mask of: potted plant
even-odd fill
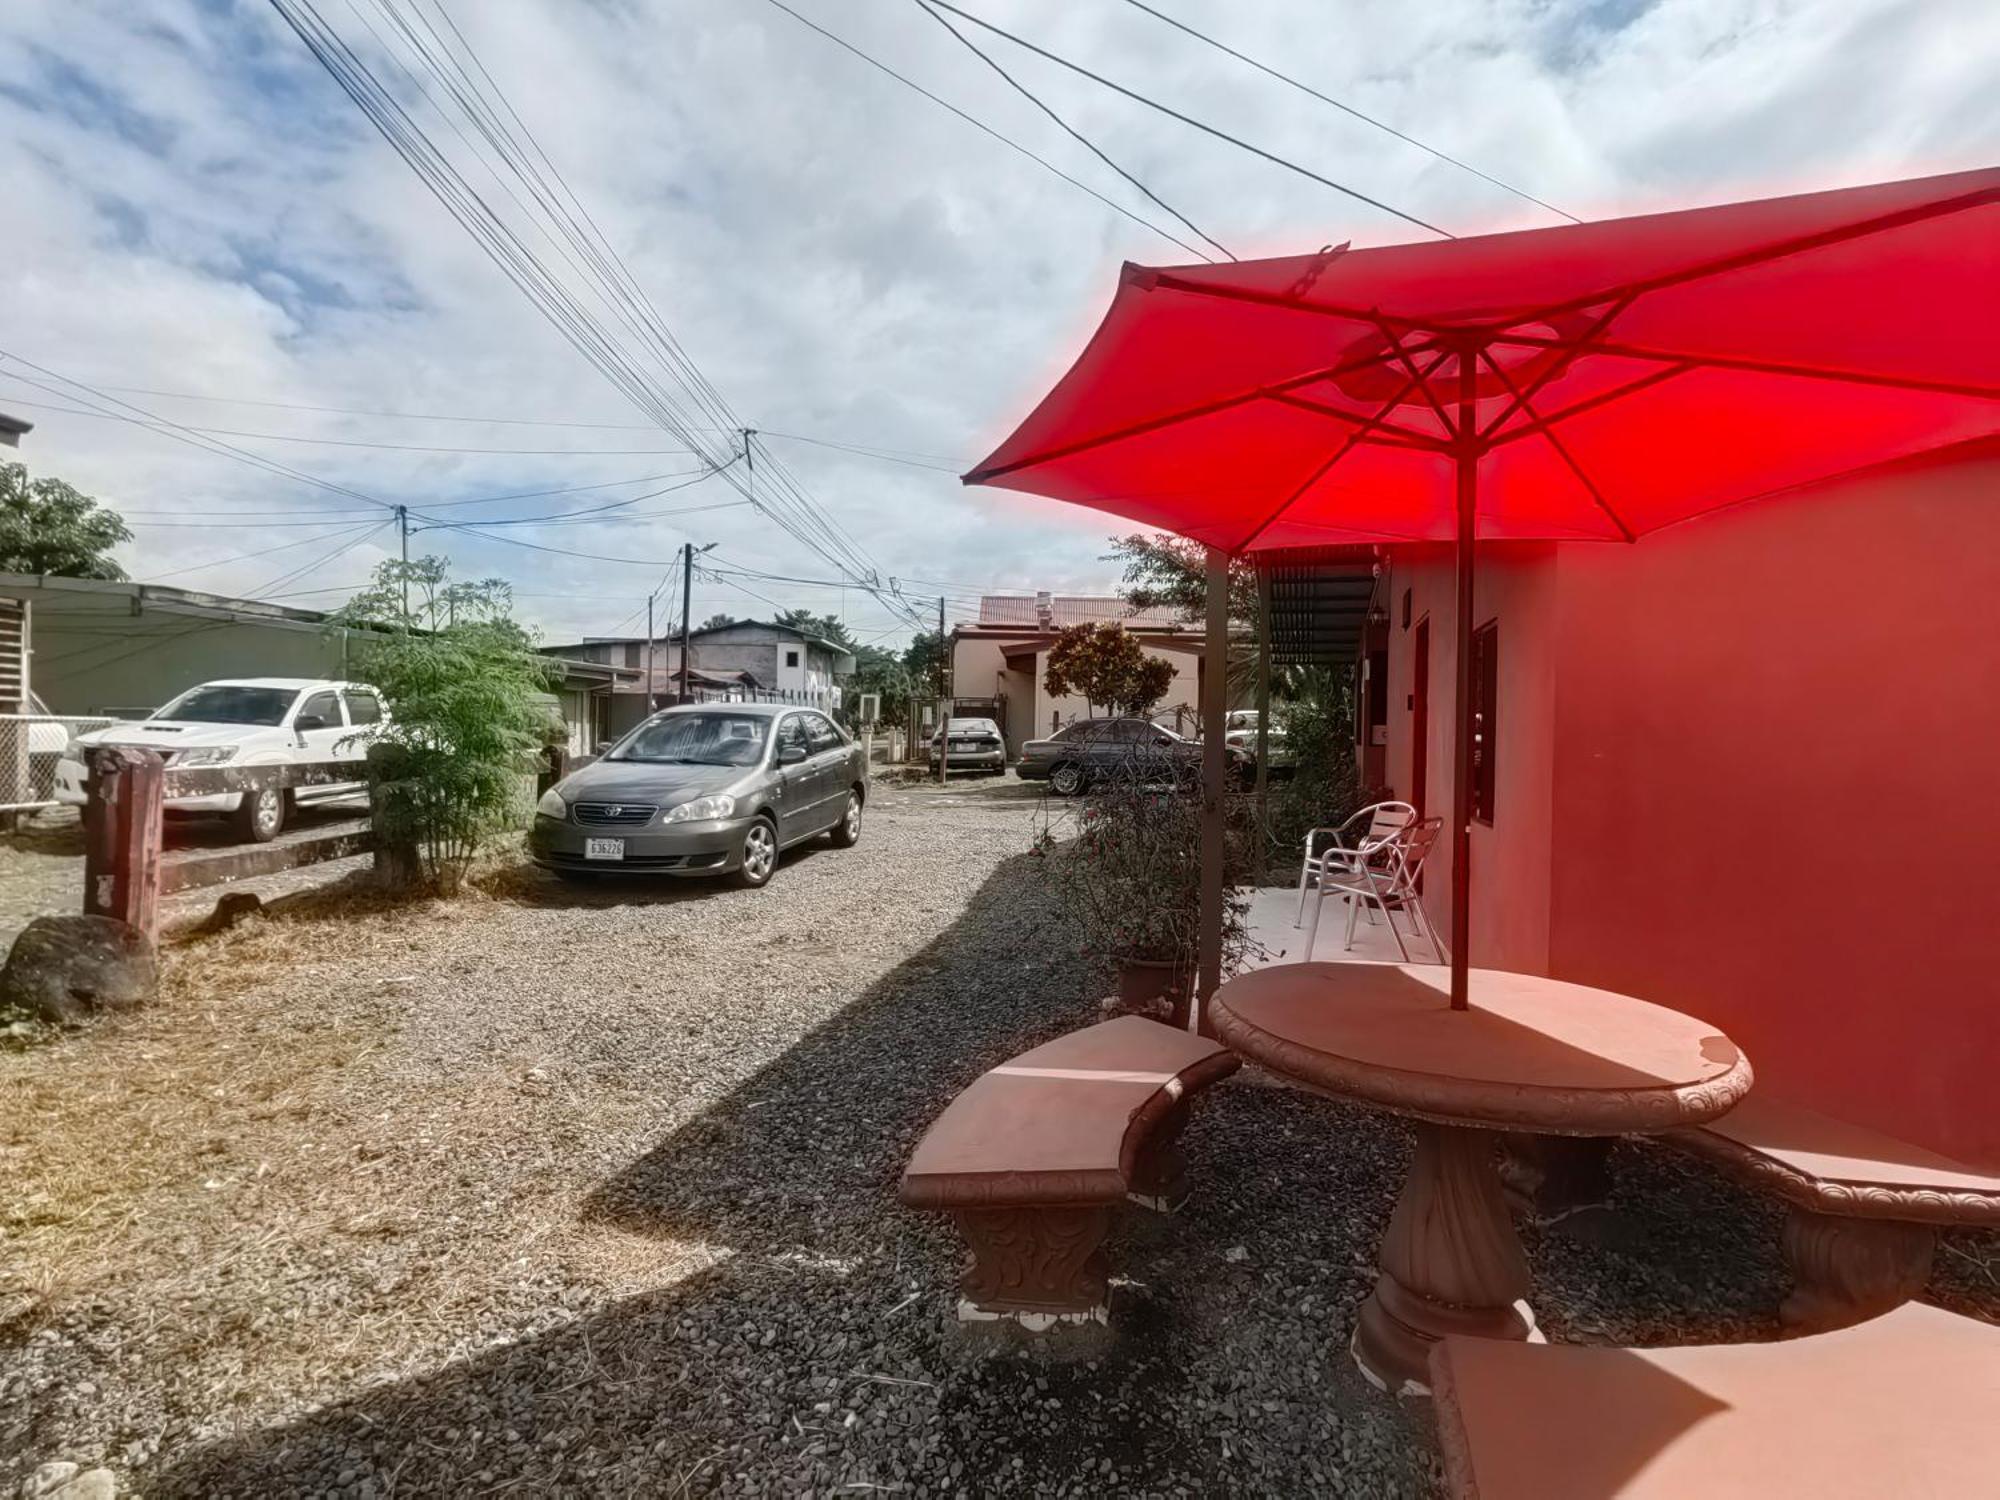
[[[1201,797],[1187,779],[1153,766],[1143,774],[1108,775],[1083,800],[1044,820],[1037,844],[1061,901],[1082,929],[1086,951],[1111,959],[1118,967],[1117,1009],[1184,1022],[1193,991],[1199,944]],[[1230,874],[1244,865],[1245,841],[1233,826],[1228,841],[1222,947],[1224,973],[1239,968],[1253,947],[1247,924],[1248,898]]]

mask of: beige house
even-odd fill
[[[1090,705],[1081,697],[1052,697],[1042,686],[1048,650],[1061,630],[1084,623],[1118,622],[1137,638],[1148,655],[1168,661],[1175,671],[1172,687],[1151,716],[1158,721],[1194,734],[1203,656],[1203,628],[1167,609],[1134,610],[1118,596],[1057,595],[1044,592],[1031,596],[983,596],[978,620],[956,625],[951,638],[951,679],[955,714],[992,716],[1001,726],[1010,755],[1017,755],[1024,741],[1047,736],[1063,725],[1090,714]]]

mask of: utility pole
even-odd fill
[[[654,690],[654,649],[655,631],[654,612],[656,590],[649,593],[646,600],[647,634],[645,657],[646,687],[646,710],[649,715],[658,707]]]
[[[401,609],[407,623],[409,608],[407,566],[409,561],[408,550],[409,534],[408,513],[406,505],[399,504],[393,507],[400,534],[401,559],[404,573],[401,583]]]
[[[947,674],[945,626],[946,599],[941,595],[938,606],[938,665],[937,678],[939,713],[938,729],[940,754],[939,761],[939,781],[942,786],[947,781],[949,738],[949,705],[947,699],[948,678]]]
[[[681,655],[679,701],[683,703],[688,702],[690,685],[691,590],[694,549],[692,543],[683,543],[684,565],[683,588],[683,617],[681,627]]]

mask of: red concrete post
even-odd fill
[[[86,803],[84,813],[86,851],[84,913],[113,917],[141,931],[149,940],[157,937],[163,819],[164,763],[158,753],[143,749],[99,745],[87,751]]]

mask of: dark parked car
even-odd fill
[[[541,799],[528,844],[534,861],[568,879],[621,871],[691,876],[733,875],[741,886],[762,887],[772,876],[780,850],[827,832],[837,847],[857,842],[867,787],[863,752],[826,716],[813,710],[767,703],[681,706],[652,716],[617,743],[601,759],[562,780]]]
[[[1078,719],[1047,739],[1026,742],[1014,770],[1023,780],[1047,779],[1052,790],[1063,797],[1077,795],[1092,783],[1114,775],[1134,775],[1192,782],[1200,775],[1203,746],[1162,727],[1138,718]],[[1239,780],[1253,768],[1250,758],[1232,747],[1226,751],[1230,772]]]

